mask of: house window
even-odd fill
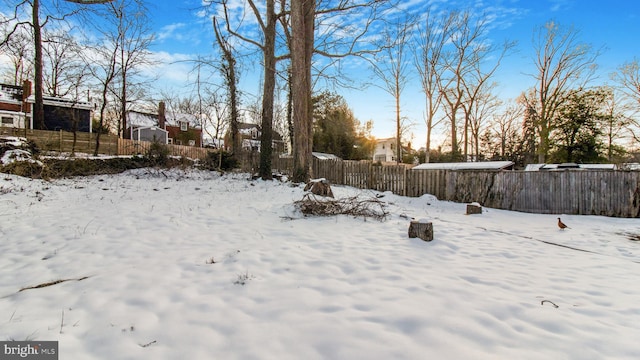
[[[195,146],[195,140],[189,140],[188,142],[189,146]]]
[[[14,121],[13,117],[5,117],[3,116],[1,120],[2,125],[13,125]]]
[[[175,142],[176,145],[182,145],[182,140],[176,139]]]
[[[383,151],[385,149],[385,145],[383,142],[382,147]]]
[[[168,144],[173,144],[173,138],[168,138]]]
[[[180,122],[180,127],[181,131],[187,131],[188,129],[188,123],[186,122]]]

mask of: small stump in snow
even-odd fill
[[[466,214],[468,215],[475,214],[482,214],[482,206],[481,206],[477,203],[473,203],[471,204],[467,204],[466,210]]]
[[[431,222],[423,221],[412,221],[409,228],[408,233],[409,238],[414,238],[418,237],[425,241],[433,241],[433,226]]]
[[[315,179],[310,181],[305,185],[304,191],[309,191],[314,194],[320,196],[334,198],[329,182],[326,179],[322,178],[320,179]]]

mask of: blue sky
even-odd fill
[[[532,36],[534,29],[552,20],[566,27],[573,26],[579,30],[581,42],[590,44],[595,48],[603,48],[603,54],[598,58],[599,72],[597,83],[608,82],[608,74],[625,62],[640,56],[640,2],[632,0],[504,0],[448,1],[432,0],[434,6],[449,6],[469,7],[495,15],[495,25],[488,36],[496,41],[513,40],[518,42],[516,51],[507,58],[497,73],[495,79],[499,84],[498,91],[503,98],[514,98],[533,85],[533,79],[526,74],[534,73]],[[150,7],[159,38],[153,50],[166,52],[167,58],[183,59],[198,54],[210,54],[212,47],[211,20],[197,16],[199,1],[178,0],[171,2],[160,2]],[[375,87],[367,87],[360,90],[346,90],[342,92],[356,116],[361,121],[374,120],[374,135],[378,137],[394,137],[394,100],[390,95]],[[423,101],[415,78],[415,83],[407,86],[402,99],[403,114],[416,124],[412,130],[415,148],[424,143],[425,129],[422,117]],[[243,74],[245,91],[254,93],[258,91],[257,79],[259,72],[255,74],[245,70]],[[422,6],[427,2],[408,0],[405,4]],[[367,78],[371,74],[364,72],[352,75],[357,78]],[[184,71],[187,66],[183,64],[182,69],[173,68],[177,71]],[[182,74],[178,79],[186,79]]]
[[[434,6],[463,9],[468,8],[494,15],[494,25],[488,36],[494,41],[515,40],[518,44],[515,52],[506,58],[496,74],[495,80],[499,83],[498,92],[504,98],[514,98],[533,85],[533,79],[525,74],[534,74],[532,36],[533,30],[551,20],[565,27],[572,26],[580,30],[580,41],[604,50],[598,60],[599,76],[595,83],[606,83],[610,73],[623,63],[640,57],[640,1],[634,0],[431,0],[406,0],[401,3],[407,7],[424,6],[429,3]],[[152,48],[157,58],[166,63],[155,70],[163,77],[158,85],[159,89],[180,92],[193,82],[193,77],[188,74],[192,66],[188,61],[200,55],[205,56],[214,53],[211,20],[201,15],[201,0],[148,1],[149,13],[157,38]],[[362,122],[372,119],[374,123],[374,135],[381,138],[395,136],[394,98],[376,87],[363,87],[359,90],[338,91],[346,98],[356,117]],[[414,148],[424,143],[425,126],[422,118],[424,103],[415,77],[413,83],[408,85],[403,94],[402,101],[402,113],[417,125],[412,128]],[[243,68],[241,85],[246,92],[256,94],[259,89],[259,63]],[[356,79],[366,80],[372,75],[362,66],[354,67],[351,76]]]

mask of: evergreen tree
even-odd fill
[[[555,123],[553,135],[554,145],[551,159],[556,162],[594,163],[604,161],[603,150],[601,123],[606,117],[604,107],[607,93],[602,89],[586,90],[579,89],[569,91],[563,104],[559,109]]]
[[[339,95],[324,91],[312,98],[313,108],[313,150],[333,154],[344,159],[350,159],[353,152],[356,137],[355,118],[352,112],[348,107],[345,100]]]

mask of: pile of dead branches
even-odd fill
[[[357,217],[372,218],[381,221],[385,219],[390,213],[386,210],[387,204],[374,197],[368,198],[364,198],[356,196],[338,199],[317,196],[311,193],[306,193],[301,200],[295,202],[294,205],[300,212],[306,216],[321,216],[350,215]]]

